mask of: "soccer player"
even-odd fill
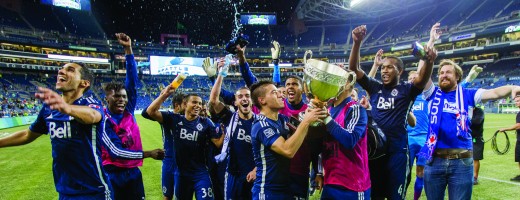
[[[448,192],[450,199],[471,199],[472,188],[473,184],[473,169],[472,140],[470,127],[471,123],[468,112],[478,103],[497,99],[506,98],[510,95],[520,94],[520,87],[516,86],[504,86],[493,89],[467,89],[459,85],[462,80],[462,69],[451,60],[441,60],[439,67],[439,87],[433,86],[431,79],[428,83],[427,88],[423,93],[426,99],[431,101],[430,112],[430,126],[426,144],[422,151],[427,159],[427,163],[424,170],[425,192],[428,199],[443,199],[445,194],[446,187],[450,188]]]
[[[520,169],[520,112],[518,112],[516,118],[516,124],[513,125],[513,126],[506,128],[499,129],[499,131],[507,131],[516,130],[516,135],[517,137],[515,149],[515,162],[518,162]],[[520,96],[517,94],[515,98],[515,104],[519,109],[520,107]],[[512,181],[520,182],[520,175],[518,175],[510,179]]]
[[[239,88],[235,93],[235,99],[234,106],[239,109],[235,112],[230,111],[219,99],[222,85],[224,77],[219,73],[212,89],[209,100],[210,104],[210,110],[214,111],[219,121],[226,126],[224,144],[220,155],[216,157],[217,162],[221,162],[227,159],[227,165],[225,174],[224,199],[251,199],[252,182],[256,177],[256,171],[252,149],[251,138],[251,129],[253,122],[256,117],[252,110],[251,91],[246,87]],[[219,68],[224,64],[219,61]]]
[[[288,118],[279,112],[284,106],[284,102],[281,94],[273,83],[269,81],[261,81],[251,86],[253,104],[261,110],[259,118],[253,125],[251,132],[255,165],[257,169],[256,178],[253,188],[253,199],[289,199],[293,198],[289,192],[289,185],[290,181],[289,168],[290,160],[296,153],[302,144],[308,130],[310,124],[326,117],[327,112],[321,108],[309,109],[306,112],[304,118],[292,136],[287,138],[289,133]]]
[[[161,177],[162,189],[164,200],[173,200],[174,186],[175,181],[174,176],[176,165],[173,159],[173,137],[172,133],[175,126],[172,124],[159,123],[161,127],[163,140],[163,146],[165,153],[164,159],[162,161],[162,175]],[[184,101],[185,95],[179,92],[173,95],[172,102],[173,108],[173,113],[178,114],[184,114],[185,106]]]
[[[161,105],[175,90],[171,84],[164,88],[160,95],[143,112],[143,117],[154,120],[162,124],[168,124],[172,126],[167,134],[173,135],[173,154],[174,164],[176,164],[174,194],[176,200],[192,199],[194,192],[197,199],[213,199],[213,191],[206,161],[207,141],[209,140],[218,147],[222,144],[223,137],[219,137],[215,126],[209,118],[198,117],[202,108],[202,101],[201,97],[195,94],[188,94],[185,98],[185,110],[184,115],[172,113],[171,111],[163,112],[159,111]]]
[[[370,188],[371,186],[369,173],[367,143],[367,124],[368,120],[366,110],[357,101],[353,100],[351,96],[354,86],[347,83],[344,90],[333,102],[329,108],[330,116],[324,120],[327,128],[327,133],[324,139],[322,157],[323,169],[325,173],[323,191],[321,195],[321,199],[370,199]]]
[[[381,68],[381,82],[367,76],[364,71],[360,68],[359,60],[361,43],[366,35],[366,26],[363,25],[355,28],[352,32],[354,42],[350,56],[349,63],[349,68],[357,74],[357,81],[367,92],[370,96],[370,103],[372,107],[372,115],[374,120],[383,131],[387,138],[387,144],[388,150],[385,156],[371,162],[371,176],[372,186],[371,195],[373,199],[380,199],[384,198],[395,199],[404,199],[406,194],[407,177],[410,173],[408,151],[408,140],[406,132],[406,119],[410,108],[417,95],[419,95],[424,88],[431,75],[433,67],[433,62],[437,53],[433,50],[428,50],[428,60],[427,65],[420,70],[413,83],[405,82],[399,83],[399,78],[404,69],[403,62],[399,58],[390,56],[385,58]]]
[[[137,100],[137,93],[136,86],[138,81],[136,64],[132,50],[130,37],[123,33],[118,33],[116,36],[119,42],[124,48],[126,56],[126,78],[125,85],[118,83],[109,83],[105,85],[104,89],[106,97],[107,107],[104,114],[106,118],[105,131],[110,132],[118,136],[123,147],[130,150],[137,151],[142,151],[142,146],[139,128],[133,114],[134,112]],[[145,195],[141,172],[138,167],[142,165],[143,160],[136,160],[118,159],[110,155],[106,148],[102,148],[102,153],[103,167],[106,171],[112,185],[115,199],[144,199]]]
[[[422,94],[417,96],[413,105],[412,108],[413,115],[415,116],[416,120],[415,126],[407,125],[408,139],[408,143],[410,154],[410,166],[412,166],[415,160],[416,164],[416,177],[414,187],[414,200],[418,200],[421,195],[423,189],[424,183],[423,177],[424,175],[424,166],[426,161],[423,156],[419,156],[419,152],[424,145],[426,141],[426,137],[428,130],[429,121],[428,114],[428,101],[425,100]],[[412,82],[418,75],[417,71],[409,71],[408,74],[408,81]],[[410,178],[408,181],[411,181],[411,176]]]
[[[102,105],[89,90],[93,80],[93,76],[86,65],[79,63],[66,63],[58,72],[56,88],[62,95],[46,88],[39,88],[35,98],[43,100],[44,104],[35,122],[26,130],[17,132],[7,137],[0,139],[0,147],[14,146],[28,144],[44,134],[49,134],[52,147],[54,181],[56,189],[59,194],[59,199],[113,199],[112,188],[101,162],[101,144],[105,147],[113,158],[140,159],[147,157],[159,158],[161,150],[155,150],[151,152],[133,151],[122,150],[120,141],[117,135],[111,134],[104,131],[105,119]]]

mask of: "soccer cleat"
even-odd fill
[[[511,181],[515,181],[520,182],[520,175],[518,175],[515,177],[510,179]]]

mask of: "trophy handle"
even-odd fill
[[[304,55],[304,64],[308,63],[307,62],[307,55],[309,55],[310,53],[309,59],[313,58],[312,57],[312,51],[311,50],[307,50]]]
[[[357,77],[355,72],[349,71],[347,73],[347,79],[348,86],[352,86],[356,83],[356,79]],[[348,81],[352,76],[352,80],[353,81],[349,82]]]

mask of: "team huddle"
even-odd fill
[[[405,199],[413,163],[417,159],[417,176],[414,199],[419,199],[423,185],[428,199],[444,199],[446,187],[450,199],[471,199],[473,180],[473,146],[470,126],[473,109],[481,102],[520,95],[520,86],[504,86],[492,89],[474,89],[465,87],[478,73],[478,69],[473,69],[465,80],[460,66],[449,60],[440,60],[437,86],[433,84],[432,75],[437,56],[434,44],[441,34],[438,23],[433,26],[417,71],[409,72],[408,81],[399,81],[405,67],[400,58],[391,56],[382,59],[382,51],[378,52],[371,71],[368,75],[360,67],[360,50],[367,31],[366,25],[357,27],[352,31],[353,44],[347,68],[342,69],[356,75],[343,86],[339,95],[325,104],[310,98],[301,77],[291,75],[285,79],[285,84],[281,85],[280,74],[275,72],[272,80],[258,80],[249,68],[245,55],[246,46],[237,45],[235,53],[239,61],[239,68],[246,85],[235,91],[227,91],[222,88],[227,72],[223,58],[212,65],[208,60],[202,65],[213,85],[207,106],[210,116],[206,116],[206,104],[198,94],[181,94],[174,85],[167,85],[155,100],[143,110],[142,116],[161,125],[164,148],[143,152],[139,127],[134,116],[137,98],[137,67],[134,59],[130,37],[121,33],[115,35],[126,53],[126,83],[105,83],[104,87],[106,106],[102,105],[89,89],[93,82],[93,76],[87,67],[80,63],[68,63],[59,70],[56,86],[61,95],[49,89],[40,87],[36,97],[45,103],[36,120],[28,129],[0,139],[0,147],[15,146],[30,143],[43,134],[51,136],[54,183],[60,199],[145,199],[145,194],[140,167],[144,158],[150,157],[162,161],[162,191],[165,199],[240,199],[295,199],[302,200],[309,199],[310,182],[321,192],[321,199]],[[370,129],[375,123],[386,139],[383,153],[376,158],[369,158]],[[276,71],[281,53],[280,45],[274,40],[271,54]],[[216,180],[210,169],[214,164],[223,166],[224,180]],[[160,111],[162,104],[172,97],[173,111]],[[359,98],[354,82],[367,92],[367,97]],[[381,80],[373,78],[380,68]]]

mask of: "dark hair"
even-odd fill
[[[260,81],[252,85],[251,86],[251,96],[253,103],[257,108],[261,108],[261,106],[258,100],[259,97],[264,97],[266,93],[264,87],[265,89],[265,86],[270,84],[274,85],[274,82],[266,80],[262,81]]]
[[[114,90],[116,92],[122,90],[120,89],[125,89],[125,86],[123,84],[115,82],[111,82],[106,84],[105,85],[103,89],[105,93],[110,92],[108,91]]]
[[[247,86],[243,86],[239,88],[235,91],[235,95],[236,93],[237,92],[241,90],[250,90]]]
[[[94,83],[94,78],[93,74],[90,70],[90,69],[85,63],[79,62],[70,62],[80,66],[81,68],[80,72],[81,78],[81,80],[86,80],[90,82],[90,86],[87,87],[84,91],[84,93],[87,92]]]
[[[184,94],[183,102],[187,102],[191,96],[193,96],[201,98],[201,96],[195,93],[190,93],[185,95]]]
[[[301,77],[293,75],[291,75],[287,77],[286,80],[287,81],[289,79],[297,79],[301,87],[302,86],[303,88],[303,79]]]
[[[174,107],[177,103],[177,105],[181,105],[183,103],[185,96],[185,94],[181,92],[180,92],[178,93],[177,93],[173,96],[172,100],[172,104]]]
[[[395,56],[388,56],[385,58],[388,58],[393,59],[397,61],[396,66],[397,64],[396,68],[397,67],[400,73],[401,71],[402,73],[404,65],[403,61],[399,58]]]

